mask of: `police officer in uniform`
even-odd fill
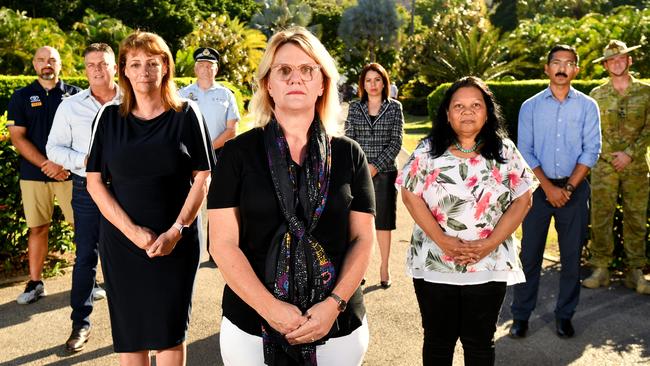
[[[646,215],[649,189],[648,182],[648,167],[645,158],[650,138],[650,85],[640,82],[628,73],[633,60],[629,53],[641,46],[628,47],[625,43],[614,39],[604,48],[604,56],[593,61],[601,62],[609,75],[608,82],[593,89],[590,94],[597,102],[600,109],[602,127],[602,153],[592,173],[592,199],[591,220],[593,231],[593,239],[590,246],[592,256],[590,262],[594,268],[593,274],[582,282],[584,287],[593,288],[609,285],[610,275],[607,269],[613,257],[614,243],[612,227],[618,194],[622,194],[624,219],[623,230],[624,247],[628,269],[624,284],[642,294],[650,294],[650,284],[644,277],[641,269],[646,263],[645,247],[646,241]]]
[[[218,71],[219,54],[215,49],[207,47],[200,47],[195,51],[193,55],[195,62],[194,70],[197,78],[196,82],[184,88],[179,91],[180,96],[186,98],[193,100],[197,103],[206,121],[212,141],[213,148],[217,153],[226,141],[235,137],[236,125],[240,118],[240,116],[235,98],[231,91],[214,80]]]
[[[212,140],[212,146],[217,157],[225,142],[235,137],[236,131],[236,125],[240,118],[238,107],[233,93],[215,80],[218,70],[219,54],[215,49],[207,47],[199,47],[193,54],[195,62],[194,70],[198,81],[178,91],[180,96],[195,101],[204,117]],[[207,237],[207,216],[206,205],[204,201],[199,217],[203,233],[200,237],[201,248],[206,247]]]

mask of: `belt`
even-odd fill
[[[569,178],[567,177],[565,178],[553,179],[549,179],[549,180],[554,186],[561,187],[561,188],[565,187],[568,182]]]

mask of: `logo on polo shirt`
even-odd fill
[[[194,95],[192,92],[190,92],[188,98],[193,101],[198,101],[198,98],[195,96]]]
[[[30,96],[30,99],[31,107],[37,107],[42,106],[42,103],[39,96],[37,95],[32,95],[34,96]]]

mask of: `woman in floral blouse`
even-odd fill
[[[502,127],[502,117],[494,96],[483,81],[474,77],[464,77],[453,84],[447,92],[439,108],[432,132],[418,146],[397,178],[396,184],[400,186],[404,203],[415,221],[411,244],[407,256],[407,271],[413,277],[415,292],[419,303],[424,331],[423,365],[451,365],[456,342],[459,337],[463,345],[466,364],[494,365],[494,334],[499,313],[507,286],[526,281],[517,255],[517,240],[513,234],[530,208],[532,191],[539,183]]]

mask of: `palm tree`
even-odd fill
[[[465,76],[471,75],[479,77],[485,80],[495,80],[507,75],[517,74],[523,62],[523,57],[512,59],[509,51],[498,30],[491,27],[483,29],[476,25],[471,28],[469,32],[464,34],[459,31],[455,31],[455,36],[449,41],[440,46],[438,50],[434,52],[428,65],[422,68],[422,73],[433,79],[449,81],[453,81]]]

